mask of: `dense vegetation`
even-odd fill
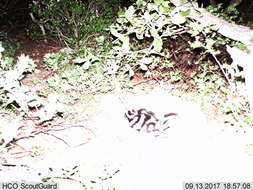
[[[136,78],[141,81],[153,80],[159,83],[173,86],[172,94],[185,98],[185,97],[200,101],[204,104],[211,104],[221,113],[229,118],[223,121],[232,124],[237,124],[241,127],[252,126],[253,122],[250,112],[250,102],[247,96],[244,68],[234,60],[247,57],[247,45],[221,35],[217,23],[200,23],[199,19],[202,13],[198,10],[198,6],[203,7],[214,15],[231,23],[252,26],[250,11],[253,7],[253,3],[249,1],[194,1],[140,0],[134,1],[112,0],[72,0],[16,1],[0,1],[1,21],[0,32],[0,148],[4,150],[15,137],[17,129],[6,127],[2,120],[16,118],[22,118],[18,121],[27,120],[32,120],[32,127],[50,126],[56,117],[64,117],[64,113],[68,112],[65,105],[73,105],[78,102],[85,101],[95,95],[125,88],[132,89],[133,85],[132,81]],[[22,46],[19,42],[17,36],[39,43],[57,41],[61,47],[59,51],[54,51],[47,54],[41,60],[43,67],[29,56],[22,53]],[[46,71],[51,71],[43,80],[35,75]],[[30,81],[29,86],[24,83],[25,78]],[[183,6],[185,2],[188,6]]]
[[[220,91],[220,97],[215,102],[225,98],[230,92],[226,87],[227,75],[238,74],[231,79],[243,77],[237,66],[231,65],[229,59],[223,58],[216,64],[212,57],[228,57],[223,47],[227,44],[243,47],[239,43],[226,39],[218,35],[216,24],[199,25],[191,15],[193,10],[189,9],[182,10],[168,1],[158,0],[151,2],[140,0],[127,8],[121,8],[122,2],[117,0],[105,1],[82,1],[78,0],[72,1],[48,1],[35,1],[28,5],[32,22],[27,26],[30,38],[34,40],[58,37],[64,46],[68,47],[69,51],[64,51],[45,56],[44,62],[49,68],[58,73],[55,77],[49,78],[46,83],[57,91],[64,92],[70,92],[70,98],[67,102],[79,99],[81,93],[88,93],[105,92],[112,89],[111,76],[117,76],[119,81],[130,79],[140,72],[144,77],[155,78],[160,77],[173,83],[188,81],[181,89],[211,95],[210,91]],[[21,57],[16,64],[13,58],[17,45],[11,46],[6,32],[1,32],[1,66],[2,78],[6,81],[16,81],[11,84],[1,83],[1,108],[13,108],[20,113],[27,112],[29,108],[42,106],[38,96],[26,92],[20,82],[24,74],[34,71],[35,66],[31,59],[25,56]],[[239,13],[236,8],[227,5],[227,9],[216,2],[217,7],[208,7],[209,11],[215,14],[219,14],[222,18],[234,22],[239,20]],[[231,111],[236,113],[247,112],[247,103],[239,102],[245,106],[236,106],[237,111],[231,110],[231,106],[221,105],[226,113]],[[7,5],[5,11],[7,15],[7,10],[16,5]],[[230,80],[230,84],[240,82],[242,80]],[[17,93],[24,94],[17,100]],[[32,62],[32,70],[28,67]],[[23,8],[28,6],[23,2]],[[28,65],[24,66],[20,69],[19,65]],[[224,67],[229,73],[223,71]],[[26,64],[22,60],[27,60]],[[10,76],[15,78],[10,80]]]

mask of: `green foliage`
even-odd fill
[[[238,19],[240,15],[240,14],[236,7],[232,6],[230,6],[225,9],[224,8],[223,4],[221,3],[217,4],[214,8],[213,6],[208,6],[207,9],[208,11],[214,15],[215,15],[225,20],[226,20],[231,23],[235,23]]]
[[[81,95],[88,94],[92,94],[106,92],[112,90],[112,73],[116,72],[118,68],[114,61],[114,57],[108,55],[108,47],[103,36],[99,36],[101,37],[96,38],[98,44],[104,44],[96,49],[83,46],[80,48],[78,54],[71,54],[66,53],[64,54],[60,53],[52,54],[46,58],[46,62],[51,64],[50,68],[54,68],[59,74],[47,80],[48,86],[52,88],[58,92],[63,96],[64,102],[69,103],[73,103],[81,98]],[[119,72],[116,73],[120,77],[125,77]],[[64,64],[59,65],[63,59],[66,64]],[[60,57],[60,59],[56,59]]]
[[[235,41],[234,46],[240,49],[241,50],[246,51],[247,50],[247,46],[243,44],[240,42],[236,42]]]
[[[2,53],[4,52],[4,48],[0,45],[0,99],[0,108],[5,108],[9,106],[16,109],[16,110],[26,112],[28,111],[29,107],[36,107],[40,106],[40,104],[38,100],[38,97],[31,92],[29,90],[26,86],[23,86],[20,82],[20,80],[24,78],[25,74],[29,73],[34,71],[35,67],[35,65],[33,61],[27,56],[23,55],[19,56],[19,57],[16,64],[12,67],[6,67],[7,63],[4,61],[6,60]]]
[[[121,48],[126,51],[130,51],[129,38],[130,34],[134,34],[139,41],[145,38],[153,38],[153,42],[151,46],[151,51],[159,53],[162,49],[162,37],[169,36],[168,32],[165,27],[170,23],[169,19],[165,17],[172,11],[172,7],[170,6],[168,1],[163,1],[154,3],[150,3],[146,4],[144,1],[140,0],[136,2],[135,6],[131,6],[125,11],[120,13],[118,20],[117,18],[117,23],[111,26],[110,30],[113,36],[114,36],[122,43]]]
[[[28,35],[30,39],[35,40],[42,40],[46,38],[46,36],[44,36],[41,32],[40,28],[37,24],[33,23],[31,24],[27,27],[27,37]]]
[[[47,84],[52,88],[61,93],[65,95],[64,98],[66,103],[74,103],[74,101],[78,100],[81,98],[81,94],[92,94],[106,92],[110,91],[112,87],[111,84],[111,79],[108,75],[104,75],[104,71],[105,69],[103,65],[98,63],[90,66],[88,70],[86,71],[80,66],[75,66],[71,68],[66,69],[65,71],[54,77],[47,80]]]
[[[179,82],[184,80],[186,75],[184,71],[176,68],[171,57],[176,56],[177,52],[171,52],[165,48],[165,42],[169,43],[178,42],[176,45],[184,45],[185,49],[176,51],[182,51],[185,55],[200,51],[200,58],[196,61],[191,61],[184,66],[187,67],[192,67],[194,72],[187,73],[188,84],[192,84],[199,94],[210,97],[217,100],[218,104],[222,104],[220,101],[222,97],[228,94],[225,87],[226,85],[224,80],[220,74],[220,68],[216,65],[203,61],[206,55],[214,55],[221,53],[215,49],[219,45],[223,45],[229,42],[225,40],[217,40],[216,31],[218,28],[212,24],[201,25],[190,15],[195,14],[200,14],[189,8],[181,9],[170,4],[169,1],[161,0],[152,2],[148,1],[138,0],[126,10],[120,10],[117,20],[110,28],[110,32],[115,39],[111,46],[107,45],[107,39],[102,36],[92,39],[92,46],[89,39],[88,41],[80,40],[78,51],[70,55],[60,53],[52,54],[45,58],[45,62],[53,71],[61,71],[58,75],[47,80],[48,85],[54,89],[63,93],[70,99],[65,102],[72,102],[81,98],[80,94],[89,93],[107,92],[113,88],[112,80],[112,76],[123,77],[127,76],[130,78],[137,72],[143,72],[145,77],[150,77],[154,76],[159,72],[174,83]],[[239,110],[243,109],[238,105]],[[199,66],[195,69],[195,64]],[[218,92],[219,90],[220,94],[214,92]]]
[[[2,43],[2,47],[6,50],[2,53],[6,56],[4,57],[11,57],[15,56],[16,52],[19,50],[20,50],[21,47],[19,43],[17,41],[14,45],[12,42],[7,41],[3,41]]]
[[[58,53],[47,54],[44,58],[44,60],[43,60],[46,65],[54,71],[56,71],[63,68],[68,64],[70,63],[70,55],[66,53],[62,52],[56,52]]]
[[[13,55],[14,57],[16,53],[20,48],[20,44],[18,43],[13,44],[15,43],[9,41],[5,39],[4,41],[0,41],[0,68],[3,70],[8,70],[13,68],[14,64],[14,60]]]
[[[137,0],[136,3],[131,6],[127,9],[120,12],[115,24],[111,25],[110,30],[111,33],[116,39],[113,44],[113,49],[108,53],[116,59],[114,61],[119,68],[118,71],[124,71],[129,74],[130,78],[134,73],[140,71],[149,73],[158,69],[172,68],[173,67],[170,60],[171,56],[164,48],[164,41],[170,39],[170,41],[174,41],[179,35],[184,36],[189,40],[185,42],[189,48],[183,51],[191,53],[195,49],[203,49],[203,56],[210,54],[215,54],[220,53],[214,49],[218,42],[215,39],[217,27],[211,24],[201,25],[197,21],[192,18],[191,14],[198,14],[194,9],[186,8],[183,10],[179,7],[174,7],[169,1],[161,0],[152,2],[152,1]],[[176,76],[171,76],[172,81],[179,81],[184,78],[180,75],[176,74]],[[159,61],[154,61],[158,56],[163,58]],[[139,44],[145,44],[143,45],[137,45]]]
[[[84,39],[89,35],[96,33],[105,33],[106,29],[109,25],[114,20],[115,8],[112,3],[118,3],[118,0],[104,1],[101,0],[85,2],[80,0],[69,1],[67,0],[47,0],[43,1],[33,1],[33,4],[31,5],[32,11],[37,17],[37,24],[45,28],[50,34],[58,36],[62,41],[69,45],[72,45],[78,42],[79,40]]]

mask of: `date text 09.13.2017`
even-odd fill
[[[183,190],[253,190],[253,182],[184,182],[183,185]]]

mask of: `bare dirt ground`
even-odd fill
[[[160,89],[156,89],[151,93],[124,94],[134,106],[147,107],[157,112],[170,111],[176,112],[178,116],[170,120],[171,126],[164,136],[156,137],[149,134],[140,133],[130,128],[123,116],[125,110],[114,94],[109,94],[99,97],[99,101],[96,105],[96,109],[101,111],[89,121],[82,122],[83,128],[72,128],[61,131],[51,131],[46,134],[39,134],[33,138],[29,138],[18,141],[19,146],[31,151],[28,155],[23,155],[17,152],[13,155],[22,157],[9,159],[9,163],[18,165],[14,167],[2,167],[1,177],[4,181],[33,179],[34,181],[49,177],[60,183],[60,189],[114,189],[124,189],[128,190],[137,189],[182,189],[182,182],[197,181],[206,182],[241,181],[246,182],[252,179],[253,160],[252,153],[252,132],[240,133],[227,129],[221,125],[210,125],[207,121],[199,106],[193,102],[188,102],[172,96]]]
[[[177,112],[178,116],[171,119],[171,128],[163,135],[158,137],[148,134],[139,133],[131,129],[124,118],[124,108],[114,93],[100,94],[95,96],[87,102],[82,102],[69,106],[71,113],[66,117],[56,119],[47,132],[38,133],[32,137],[29,136],[30,132],[35,130],[39,131],[33,120],[25,120],[20,124],[18,119],[10,121],[9,126],[20,127],[20,136],[24,137],[17,142],[4,157],[9,159],[4,159],[0,168],[0,180],[5,181],[40,181],[46,178],[50,181],[58,181],[61,189],[95,189],[100,190],[104,189],[117,190],[153,190],[182,189],[182,183],[191,181],[212,182],[243,182],[252,181],[253,161],[253,129],[241,129],[236,127],[229,127],[222,122],[223,116],[214,108],[208,105],[203,108],[196,102],[183,100],[178,97],[171,95],[172,86],[161,87],[158,83],[153,84],[143,81],[143,85],[138,85],[130,92],[126,92],[124,95],[134,107],[140,108],[144,107],[157,113]],[[45,53],[57,51],[61,48],[57,44],[51,45],[44,42],[32,44],[24,41],[21,45],[24,49],[21,51],[37,60],[39,71],[27,77],[22,83],[32,87],[31,78],[36,78],[43,81],[54,74],[43,66],[42,59]],[[134,83],[142,82],[140,78],[135,78]]]

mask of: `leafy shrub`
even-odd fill
[[[62,52],[56,52],[58,53],[47,54],[44,58],[44,60],[43,60],[45,64],[49,66],[49,68],[50,68],[54,71],[56,71],[70,63],[70,55],[66,53]]]
[[[2,46],[5,50],[3,53],[5,56],[6,57],[11,57],[15,56],[16,52],[19,50],[20,50],[21,47],[19,43],[17,42],[16,41],[14,46],[14,43],[6,40],[7,41],[3,41],[1,42]]]
[[[116,38],[113,49],[111,51],[111,55],[115,58],[114,62],[118,63],[119,68],[123,68],[131,77],[137,71],[143,71],[148,74],[150,70],[153,71],[161,68],[165,68],[171,57],[171,54],[164,47],[164,43],[166,40],[175,41],[176,38],[184,36],[185,40],[181,40],[188,47],[183,50],[191,54],[194,49],[202,49],[203,53],[202,52],[203,57],[211,53],[215,54],[218,52],[214,50],[216,43],[215,38],[217,27],[211,24],[201,25],[192,16],[193,14],[197,14],[192,8],[182,8],[173,6],[169,1],[161,0],[147,1],[139,0],[127,9],[120,12],[115,24],[111,25],[110,30],[111,34]],[[160,61],[154,61],[160,56]]]
[[[58,36],[62,40],[68,45],[72,45],[76,43],[80,40],[85,38],[89,35],[95,33],[101,33],[105,32],[105,30],[113,20],[115,9],[111,6],[110,2],[100,0],[94,1],[90,1],[86,2],[79,0],[70,1],[66,0],[47,0],[43,1],[33,1],[33,4],[31,6],[32,12],[37,18],[32,20],[39,25],[42,30],[45,30],[51,34]],[[118,2],[118,0],[110,0],[113,2]]]
[[[80,94],[91,94],[101,92],[106,92],[111,90],[111,78],[105,73],[107,69],[106,65],[105,65],[100,61],[93,62],[93,60],[86,56],[86,60],[84,57],[83,59],[79,58],[82,62],[83,66],[73,65],[67,68],[56,76],[47,80],[48,85],[59,92],[67,93],[69,97],[70,101],[80,99]]]
[[[234,23],[238,20],[240,12],[239,14],[239,12],[236,7],[232,6],[230,6],[225,9],[224,8],[223,4],[221,3],[217,4],[214,8],[213,6],[208,6],[207,9],[210,13],[230,22],[230,23]]]
[[[6,60],[2,53],[3,53],[5,49],[1,46],[1,42],[0,44],[0,99],[0,108],[5,108],[9,106],[15,109],[16,110],[26,112],[28,111],[29,107],[36,107],[40,106],[39,99],[36,95],[29,91],[29,89],[25,86],[20,83],[20,81],[24,78],[25,74],[29,73],[34,71],[36,66],[33,61],[32,59],[31,59],[27,56],[23,55],[19,56],[19,57],[16,64],[11,68],[9,67],[4,66],[7,65]]]

